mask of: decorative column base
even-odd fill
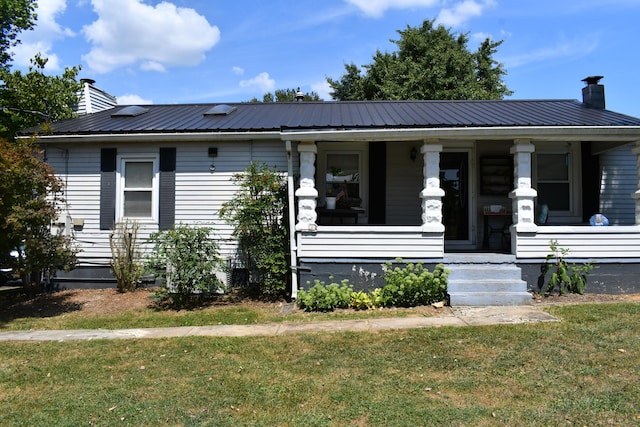
[[[440,187],[440,169],[439,165],[440,161],[440,153],[444,147],[436,140],[425,140],[421,150],[424,160],[424,167],[423,171],[424,187],[420,194],[422,201],[422,232],[439,233],[444,233],[445,229],[443,222],[442,205],[442,199],[445,194],[444,190]]]
[[[445,194],[441,188],[427,188],[421,191],[420,196],[422,200],[422,232],[444,233],[445,229],[442,219],[442,198]]]
[[[512,200],[513,224],[512,228],[519,232],[527,232],[534,233],[538,231],[538,227],[535,222],[535,206],[534,202],[538,192],[532,188],[517,188],[508,195]]]
[[[298,209],[297,222],[295,227],[296,231],[306,231],[313,232],[317,231],[317,215],[316,208],[317,204],[318,192],[315,186],[315,181],[314,177],[315,173],[315,164],[317,149],[316,145],[312,142],[307,141],[298,144],[298,151],[300,154],[300,187],[296,190],[295,195],[298,200]]]

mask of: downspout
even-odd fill
[[[290,245],[291,286],[291,298],[296,300],[298,287],[297,264],[297,255],[296,236],[295,223],[296,225],[295,208],[294,186],[293,171],[292,148],[291,141],[287,140],[285,143],[288,161],[287,185],[288,193],[288,207],[289,223]]]

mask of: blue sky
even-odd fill
[[[397,30],[419,25],[426,19],[435,19],[456,33],[468,33],[472,51],[484,37],[504,41],[495,57],[508,71],[505,80],[515,99],[581,99],[582,78],[591,75],[603,75],[608,109],[640,117],[640,0],[267,0],[39,0],[37,28],[20,36],[23,42],[14,52],[14,68],[25,68],[34,53],[39,52],[49,58],[48,73],[58,73],[66,66],[82,65],[81,77],[92,78],[100,88],[116,96],[121,104],[140,103],[163,104],[246,101],[277,89],[294,88],[318,92],[325,100],[329,99],[326,77],[337,79],[343,74],[345,63],[368,64],[377,50],[392,51],[396,46],[388,40],[398,38]]]

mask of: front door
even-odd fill
[[[445,194],[443,198],[443,221],[445,228],[445,241],[451,245],[470,243],[469,196],[469,152],[442,152],[440,155],[440,178],[441,186],[444,190]]]

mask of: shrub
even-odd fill
[[[144,272],[144,267],[138,245],[138,236],[139,224],[135,222],[124,221],[116,224],[109,236],[109,240],[112,257],[110,262],[111,268],[116,278],[118,291],[121,292],[134,291],[140,283]]]
[[[541,274],[538,279],[538,285],[540,290],[547,292],[551,292],[557,287],[560,295],[567,292],[571,293],[584,294],[588,276],[594,267],[591,262],[583,263],[581,266],[574,263],[568,263],[564,258],[569,254],[570,250],[566,248],[559,247],[557,240],[551,240],[550,245],[551,253],[546,256],[546,261],[541,267]],[[547,285],[545,286],[546,274],[552,271]]]
[[[420,305],[425,305],[444,300],[446,296],[448,271],[442,264],[438,264],[435,268],[433,272],[429,272],[421,263],[407,263],[404,267],[394,266],[392,262],[387,262],[383,269],[384,272],[383,277],[387,284],[380,291],[379,298],[381,305],[387,306],[410,307]],[[397,259],[395,263],[401,263],[402,259]]]
[[[316,280],[314,286],[307,291],[303,290],[299,290],[297,296],[297,302],[298,306],[306,311],[332,311],[341,308],[347,308],[351,305],[352,292],[352,287],[348,285],[348,280],[344,279],[341,284],[333,283],[326,286],[322,281]]]
[[[234,197],[223,205],[219,215],[234,227],[234,234],[239,242],[239,253],[244,265],[248,269],[252,283],[256,284],[259,293],[272,298],[282,296],[288,289],[289,255],[289,235],[287,209],[287,184],[281,173],[263,164],[253,162],[244,172],[233,177],[233,181],[239,185],[240,189]]]
[[[211,229],[206,227],[193,227],[179,224],[175,229],[157,232],[152,234],[149,239],[150,243],[154,244],[154,251],[147,258],[147,269],[161,279],[163,287],[157,295],[159,299],[168,298],[173,306],[178,307],[184,306],[191,298],[195,294],[202,296],[223,292],[225,288],[215,273],[225,271],[225,265],[219,255],[218,246],[216,242],[210,238]]]

